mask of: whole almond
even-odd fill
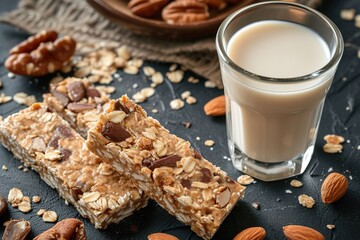
[[[319,232],[311,228],[305,226],[297,225],[287,225],[289,226],[284,226],[283,229],[284,235],[290,240],[325,240],[324,236]]]
[[[263,240],[266,236],[266,232],[264,228],[260,227],[251,227],[242,231],[236,235],[233,239],[234,240]]]
[[[341,174],[337,173],[333,173],[329,174],[324,181],[321,188],[321,194],[322,202],[326,204],[333,203],[337,201],[341,198],[343,197],[347,190],[348,186],[348,182],[345,176]]]
[[[226,109],[225,101],[225,97],[226,96],[222,95],[215,98],[214,98],[205,104],[204,109],[206,115],[211,116],[221,116],[225,115]]]
[[[162,233],[154,233],[149,235],[148,236],[148,240],[180,240],[176,237],[168,234]]]

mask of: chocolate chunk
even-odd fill
[[[66,107],[67,106],[69,102],[69,98],[63,93],[59,91],[55,90],[52,90],[51,93],[56,99],[60,101],[62,105]]]
[[[83,190],[82,192],[81,188],[77,187],[72,187],[71,190],[72,194],[77,202],[79,200],[81,195],[83,195]]]
[[[219,193],[218,194],[216,197],[216,203],[222,208],[226,206],[229,202],[231,197],[231,193],[229,189],[230,188],[226,188],[225,190]]]
[[[61,240],[59,239],[66,240],[84,240],[86,239],[86,235],[83,222],[77,219],[73,218],[69,218],[61,221],[56,224],[56,225],[34,238],[34,240]]]
[[[76,81],[71,83],[68,85],[68,90],[70,99],[74,102],[77,102],[81,100],[85,97],[86,91],[84,84],[80,81]]]
[[[147,158],[146,158],[142,160],[142,165],[146,167],[150,167],[152,164],[152,160],[151,160]]]
[[[202,156],[201,155],[197,150],[193,149],[194,151],[194,158],[200,160],[202,159]]]
[[[60,149],[61,155],[61,160],[63,161],[67,160],[72,153],[72,151],[68,149],[62,149],[64,148]]]
[[[89,87],[86,91],[86,93],[87,97],[91,97],[93,98],[97,97],[101,97],[101,95],[99,91],[95,88],[93,87]]]
[[[207,168],[201,168],[200,170],[202,174],[201,180],[200,181],[204,183],[209,183],[211,181],[212,177],[211,171]]]
[[[151,166],[149,168],[150,170],[154,170],[155,168],[164,167],[162,166],[169,167],[176,167],[176,162],[180,161],[181,159],[181,157],[177,155],[170,155],[172,156],[167,156],[157,160],[153,162]]]
[[[69,138],[73,136],[72,131],[73,130],[69,127],[65,125],[59,125],[56,130],[55,134],[57,134],[61,137],[65,138]]]
[[[95,108],[96,106],[95,104],[83,103],[70,103],[67,105],[67,109],[68,109],[74,112],[82,112],[87,110],[91,110]]]
[[[7,203],[6,199],[1,196],[0,197],[0,218],[7,210]]]
[[[48,144],[48,147],[54,147],[52,148],[57,149],[59,146],[59,142],[60,136],[56,134],[52,136],[52,138]]]
[[[31,227],[29,222],[24,220],[11,220],[7,223],[2,240],[24,240],[30,232],[31,231]]]
[[[130,111],[127,107],[122,104],[121,104],[119,100],[118,99],[115,103],[115,107],[114,105],[115,110],[121,110],[127,114],[131,113],[130,112]]]
[[[121,125],[122,124],[118,123],[109,122],[103,127],[102,131],[102,135],[110,140],[114,141],[115,142],[119,142],[123,141],[131,136],[131,134],[126,131]]]
[[[181,185],[185,188],[191,189],[192,182],[190,180],[186,179],[182,179],[181,181]]]

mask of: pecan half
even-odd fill
[[[65,240],[86,240],[86,233],[85,231],[83,222],[77,219],[73,218],[68,218],[70,219],[65,219],[59,222],[54,226],[41,234],[34,238],[34,240],[60,240],[58,239]]]
[[[57,36],[53,31],[47,31],[33,37],[33,38],[23,42],[10,51],[11,54],[6,61],[5,65],[8,70],[16,74],[31,76],[43,76],[61,69],[65,62],[67,62],[74,54],[76,46],[75,40],[68,36],[54,41],[54,37]]]
[[[162,14],[162,18],[169,24],[181,25],[195,23],[203,21],[209,18],[209,14],[208,7],[205,3],[194,0],[182,0],[180,1],[174,1],[169,4],[163,9]]]
[[[24,53],[28,53],[37,48],[38,48],[41,43],[46,42],[52,42],[56,40],[58,36],[58,32],[51,30],[47,30],[49,31],[42,31],[39,33],[35,35],[30,37],[26,40],[20,43],[11,49],[9,53],[11,54]]]
[[[164,7],[168,4],[168,0],[130,0],[128,4],[128,6],[130,10],[133,14],[141,17],[150,18],[159,14]]]

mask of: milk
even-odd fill
[[[227,103],[227,126],[229,142],[232,146],[251,158],[262,162],[273,163],[292,160],[302,155],[314,143],[325,96],[331,84],[335,68],[330,68],[326,73],[307,81],[278,82],[255,80],[250,76],[240,72],[226,71],[229,66],[222,62],[224,70],[222,76],[225,87]],[[253,23],[237,31],[230,39],[226,51],[231,60],[237,65],[249,72],[262,76],[285,79],[299,77],[313,73],[322,68],[329,62],[331,55],[329,48],[323,39],[316,33],[298,24],[282,21],[265,20]]]

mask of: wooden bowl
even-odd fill
[[[106,17],[122,26],[124,26],[132,30],[134,33],[146,36],[164,39],[183,40],[192,40],[215,36],[217,29],[225,18],[234,11],[255,1],[256,0],[243,0],[235,5],[230,5],[223,10],[210,12],[210,18],[205,21],[197,23],[184,25],[176,25],[168,24],[159,18],[160,19],[151,19],[139,17],[131,13],[127,6],[127,0],[87,0],[90,5],[99,12]]]

